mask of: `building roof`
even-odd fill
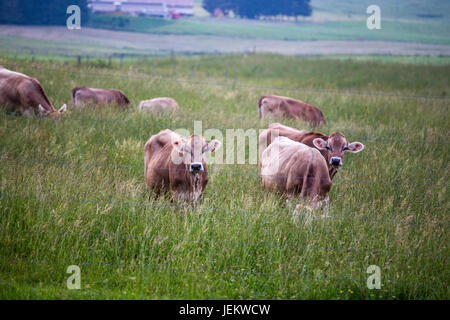
[[[140,3],[144,4],[145,3],[151,3],[158,4],[165,3],[166,5],[183,6],[194,6],[194,0],[95,0],[95,2],[107,2],[134,3]]]
[[[166,4],[168,5],[185,6],[194,6],[194,0],[165,0]]]

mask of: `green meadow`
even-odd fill
[[[168,19],[137,17],[128,17],[101,15],[91,15],[87,24],[91,27],[105,29],[157,34],[202,35],[220,36],[242,38],[257,38],[283,40],[373,40],[413,42],[433,44],[450,44],[448,36],[450,28],[449,15],[450,6],[447,1],[439,0],[430,0],[425,2],[418,0],[411,0],[399,2],[387,0],[379,0],[376,4],[380,7],[382,30],[368,30],[366,26],[367,8],[375,3],[369,0],[343,0],[338,2],[329,0],[311,0],[312,11],[312,17],[302,17],[297,21],[278,21],[274,22],[269,20],[255,21],[247,19],[226,18],[218,19],[208,17],[209,15],[201,6],[202,1],[196,1],[196,17],[191,19],[172,20]]]
[[[369,40],[415,42],[433,44],[450,44],[448,36],[450,25],[449,21],[400,20],[400,21],[388,19],[382,20],[382,29],[374,31],[367,28],[365,18],[356,20],[340,21],[326,21],[316,22],[304,21],[296,23],[277,23],[263,22],[257,23],[247,20],[226,19],[222,20],[197,20],[191,19],[169,20],[157,18],[137,17],[128,17],[101,15],[91,15],[87,24],[88,27],[104,29],[159,34],[198,35],[206,35],[245,38],[256,38],[281,40]]]
[[[152,58],[145,60],[125,60],[121,68],[117,61],[91,60],[78,68],[73,60],[31,60],[25,56],[0,58],[0,65],[38,78],[55,107],[68,103],[68,112],[59,119],[0,114],[0,299],[449,299],[449,182],[450,64],[446,63],[423,63],[409,58],[401,59],[303,58],[272,55],[231,55],[227,56]],[[208,167],[209,177],[204,202],[195,207],[181,208],[166,197],[148,197],[144,177],[144,144],[153,135],[166,128],[192,128],[195,121],[202,121],[203,128],[219,128],[223,134],[223,150],[235,143],[226,139],[225,129],[263,129],[275,121],[301,129],[317,130],[326,133],[341,131],[350,142],[361,141],[366,147],[361,153],[347,155],[343,166],[336,176],[330,194],[330,219],[307,219],[291,216],[296,202],[286,202],[284,196],[260,190],[256,164],[213,164]],[[314,103],[323,111],[327,124],[316,129],[299,120],[258,119],[257,102],[262,93],[284,95]],[[131,99],[131,106],[127,111],[94,108],[74,109],[70,103],[71,88],[81,86],[121,89]],[[157,116],[137,111],[138,101],[163,96],[173,97],[181,105],[178,113]],[[69,290],[66,286],[70,264],[81,267],[81,290]],[[367,284],[369,265],[378,265],[381,271],[381,289],[369,290]],[[251,141],[246,141],[240,152],[248,151]]]

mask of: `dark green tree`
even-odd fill
[[[253,19],[263,15],[268,16],[282,15],[289,16],[299,16],[297,15],[307,16],[311,15],[312,9],[311,11],[310,0],[260,0],[256,1],[246,0],[203,0],[203,7],[208,11],[212,13],[217,8],[219,8],[226,13],[231,10],[236,14],[242,17]]]
[[[81,15],[82,23],[86,21],[88,16],[87,0],[0,0],[0,23],[22,24],[29,25],[65,25],[66,22],[69,15],[66,12],[68,6],[73,5],[78,5],[81,10]]]

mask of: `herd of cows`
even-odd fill
[[[262,188],[283,193],[290,198],[297,198],[301,199],[299,206],[310,209],[322,207],[328,215],[328,200],[333,178],[343,163],[346,152],[357,153],[364,149],[364,145],[359,142],[348,143],[344,135],[338,132],[327,135],[321,133],[295,129],[278,123],[273,123],[259,135],[259,160],[258,169]],[[144,150],[145,176],[146,183],[153,194],[169,193],[174,201],[185,203],[195,203],[203,198],[208,180],[206,153],[214,151],[221,147],[221,142],[215,139],[208,143],[201,135],[182,136],[166,128],[155,135],[146,142]],[[68,109],[65,104],[57,111],[47,97],[40,83],[35,79],[23,74],[9,70],[0,66],[0,106],[6,111],[28,115],[36,114],[57,117]],[[258,111],[260,117],[278,117],[299,118],[316,126],[323,125],[325,121],[322,111],[315,106],[299,100],[273,95],[266,95],[259,98]],[[114,105],[124,109],[129,107],[130,101],[122,91],[118,90],[77,87],[72,90],[72,107]],[[167,112],[175,112],[180,108],[173,98],[156,98],[140,102],[139,111]]]

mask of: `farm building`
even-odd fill
[[[163,17],[167,17],[176,14],[183,16],[194,16],[194,0],[92,0],[90,6],[93,13],[121,13],[133,15],[139,15]]]

